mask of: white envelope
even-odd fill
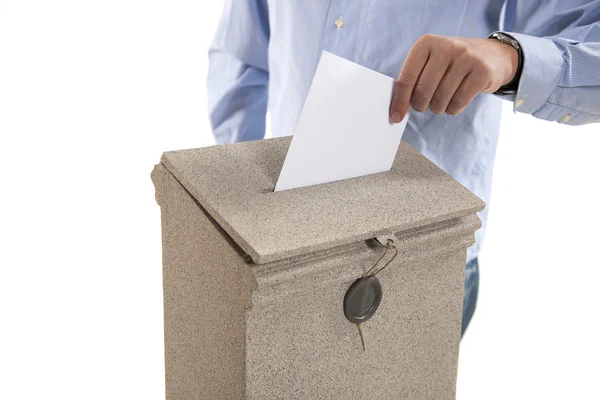
[[[330,53],[323,51],[276,186],[275,191],[283,190],[340,180],[390,170],[408,119],[408,114],[400,124],[392,124],[389,120],[389,108],[393,93],[394,79]]]

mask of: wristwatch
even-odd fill
[[[523,66],[523,54],[522,49],[518,41],[511,36],[504,33],[498,32],[493,32],[487,39],[494,39],[506,44],[510,45],[518,51],[518,61],[517,70],[514,77],[511,82],[507,84],[500,87],[494,94],[503,95],[514,94],[518,91],[518,86]]]

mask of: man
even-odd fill
[[[398,78],[390,108],[390,121],[397,123],[403,119],[410,104],[414,109],[403,137],[409,143],[489,204],[492,172],[499,129],[502,99],[513,102],[514,110],[559,123],[578,125],[600,121],[600,1],[434,0],[226,0],[223,15],[211,48],[208,85],[210,118],[217,143],[263,139],[265,130],[265,118],[268,100],[274,136],[292,135],[306,96],[322,50],[326,50],[389,76]],[[477,299],[479,276],[477,256],[484,237],[488,207],[479,214],[484,226],[476,233],[476,243],[468,249],[463,314],[463,334],[472,317]]]

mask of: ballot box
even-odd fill
[[[486,204],[406,143],[402,141],[391,171],[334,182],[275,192],[274,189],[291,137],[166,152],[152,173],[162,220],[166,386],[166,400],[220,399],[454,399],[460,338],[466,250],[474,241],[474,232],[481,226],[477,214]]]

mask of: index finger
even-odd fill
[[[407,112],[414,87],[422,71],[428,60],[430,52],[430,48],[426,40],[419,40],[412,46],[402,67],[400,74],[394,85],[394,92],[390,108],[390,120],[394,123],[398,123],[402,121]]]

